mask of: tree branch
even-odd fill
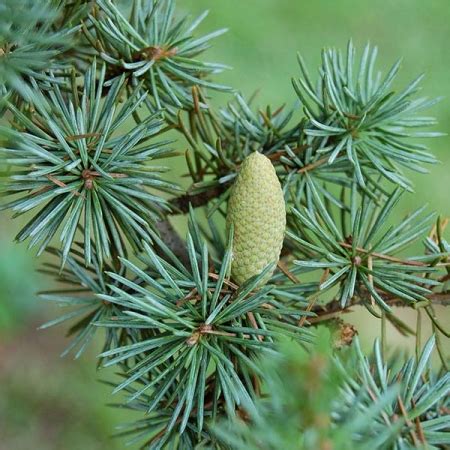
[[[186,247],[186,245],[170,222],[166,219],[161,221],[156,222],[156,227],[158,230],[161,238],[164,242],[186,267],[190,267],[190,261]],[[162,252],[157,248],[157,253],[161,254]]]
[[[335,299],[324,305],[317,305],[311,310],[318,316],[307,320],[312,323],[333,318],[338,314],[351,312],[351,307],[362,305],[367,299],[361,296],[354,296],[348,304],[344,307],[342,307],[339,300]],[[446,292],[442,293],[433,293],[428,295],[427,297],[433,304],[445,306],[450,306],[450,292]],[[399,307],[407,307],[411,305],[396,297],[391,297],[386,299],[386,303],[390,306]],[[369,299],[369,292],[368,297]]]
[[[201,192],[196,194],[187,193],[169,200],[169,203],[173,210],[170,214],[172,215],[185,214],[189,212],[189,205],[195,208],[207,205],[210,201],[218,197],[225,192],[229,185],[228,184],[224,184],[212,188],[206,191]]]

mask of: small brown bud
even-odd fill
[[[360,266],[362,262],[362,258],[358,255],[356,255],[353,259],[352,261],[355,266]]]

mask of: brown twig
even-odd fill
[[[318,293],[313,294],[306,310],[309,313],[313,309],[314,305],[319,297],[320,293],[320,291],[316,292]],[[319,280],[319,285],[323,284],[329,276],[330,270],[327,268],[322,275],[320,281]],[[306,314],[299,319],[298,326],[301,327],[305,324],[307,318]]]
[[[404,418],[406,423],[410,428],[410,434],[413,441],[414,446],[418,448],[420,447],[420,443],[414,430],[412,429],[413,425],[411,421],[408,417],[408,415],[406,409],[400,396],[397,397],[399,407],[402,415]]]
[[[51,181],[58,186],[63,188],[68,186],[65,183],[59,180],[53,176],[49,174],[45,176]]]
[[[236,290],[240,287],[239,286],[229,280],[225,279],[224,280],[224,284],[230,287],[234,290]],[[216,274],[211,272],[212,273],[208,273],[208,275],[209,277],[215,279],[213,280],[218,280],[219,278],[220,277]]]
[[[429,265],[425,263],[418,261],[403,260],[392,256],[379,253],[375,252],[371,252],[371,251],[360,247],[356,247],[355,250],[358,252],[366,254],[381,259],[406,265],[416,266],[423,267],[428,267]],[[345,242],[341,242],[339,243],[342,247],[352,249],[352,244]]]
[[[252,326],[255,330],[259,330],[259,328],[254,315],[253,312],[249,312],[248,311],[247,316]],[[257,338],[261,343],[264,339],[262,335],[258,335]]]
[[[170,213],[173,215],[180,214],[185,214],[189,212],[189,205],[195,208],[207,205],[210,201],[218,197],[225,192],[229,185],[221,185],[210,189],[196,194],[187,193],[172,199],[168,201],[174,210]]]
[[[157,46],[151,46],[141,49],[133,54],[133,57],[135,60],[143,57],[149,60],[157,61],[161,59],[168,58],[172,56],[175,56],[178,50],[177,48],[172,48],[168,49],[163,47]]]
[[[176,306],[179,307],[183,306],[186,303],[192,300],[197,300],[201,297],[198,294],[197,288],[193,288],[186,296],[180,299],[176,302]]]
[[[294,283],[296,284],[300,284],[300,280],[293,274],[289,270],[286,264],[280,260],[279,260],[277,264],[278,268]]]
[[[183,264],[185,267],[190,268],[190,261],[187,249],[185,244],[172,224],[167,219],[156,222],[155,225],[159,232],[161,239],[174,254]],[[157,245],[157,252],[160,256],[164,253],[162,249]]]
[[[422,444],[426,444],[426,440],[423,428],[421,423],[419,417],[416,417],[415,420],[416,429],[418,437]],[[415,409],[416,405],[413,399],[411,401],[413,407],[414,407]]]
[[[65,140],[68,142],[84,139],[94,137],[100,137],[103,135],[100,133],[87,133],[83,134],[73,135],[66,136]]]
[[[301,168],[296,172],[300,173],[304,173],[311,170],[316,168],[322,165],[327,162],[329,158],[327,157],[320,159]]]
[[[334,300],[324,305],[317,305],[311,310],[319,317],[308,319],[309,322],[313,323],[335,317],[337,314],[351,312],[351,308],[362,305],[367,299],[361,296],[354,296],[346,306],[342,307],[339,300]],[[442,293],[432,293],[425,297],[434,304],[446,306],[450,306],[450,292],[446,292]],[[391,296],[384,301],[390,306],[401,307],[411,306],[395,296]],[[383,291],[382,294],[387,295]]]
[[[49,174],[45,176],[47,177],[47,178],[56,185],[63,188],[67,187],[67,184],[59,180],[55,177]],[[76,190],[74,188],[73,192],[75,196],[81,196],[82,194]]]

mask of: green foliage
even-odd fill
[[[219,187],[221,193],[226,191],[244,157],[252,151],[260,151],[271,158],[289,193],[287,199],[310,202],[314,195],[303,174],[308,173],[322,195],[340,207],[344,206],[328,185],[349,189],[356,181],[362,190],[373,196],[378,189],[388,196],[389,192],[379,181],[380,177],[411,191],[412,185],[402,172],[402,168],[425,172],[421,164],[437,162],[424,145],[415,143],[410,139],[441,136],[439,132],[411,131],[412,129],[430,126],[436,123],[434,118],[416,115],[440,99],[414,98],[419,89],[420,77],[398,93],[391,88],[400,65],[395,65],[384,79],[373,73],[377,49],[366,46],[357,71],[354,47],[350,41],[344,63],[342,53],[334,50],[323,50],[323,61],[318,82],[313,84],[301,56],[299,60],[303,78],[292,81],[306,116],[297,120],[296,109],[270,108],[254,112],[241,96],[237,95],[234,102],[230,102],[227,108],[216,113],[210,106],[206,111],[195,107],[187,126],[180,121],[179,126],[192,146],[195,162],[188,163],[194,181],[191,190],[195,192]],[[198,103],[204,100],[201,96],[193,93]],[[227,199],[224,193],[219,201]],[[213,179],[204,175],[214,174]],[[316,106],[310,105],[310,99]]]
[[[224,69],[224,65],[204,62],[197,59],[198,55],[204,52],[209,46],[209,41],[227,31],[219,30],[199,38],[194,38],[192,34],[205,17],[205,13],[190,24],[186,18],[175,20],[175,0],[153,1],[132,0],[128,19],[124,16],[123,12],[109,0],[101,0],[96,2],[99,14],[92,14],[88,17],[94,26],[90,29],[85,29],[86,36],[98,53],[108,64],[108,80],[110,81],[124,72],[130,80],[130,85],[135,86],[142,82],[153,98],[154,105],[147,103],[151,109],[161,110],[163,108],[189,108],[192,104],[190,88],[195,85],[222,90],[229,90],[225,87],[209,81],[205,78]]]
[[[4,96],[8,91],[17,92],[26,99],[30,99],[33,95],[26,80],[33,79],[43,79],[43,73],[53,65],[57,56],[66,49],[70,41],[68,36],[76,30],[62,28],[54,31],[52,24],[57,20],[59,11],[50,0],[4,0],[0,6],[0,87]],[[57,68],[57,64],[53,67]]]
[[[431,293],[431,288],[441,284],[430,276],[439,273],[438,261],[446,254],[434,253],[401,259],[395,256],[419,238],[425,239],[433,214],[421,217],[424,207],[420,208],[403,220],[398,226],[387,226],[389,215],[401,196],[401,190],[397,189],[381,205],[364,195],[359,202],[356,192],[352,191],[350,211],[341,211],[338,227],[316,192],[315,201],[308,210],[293,209],[294,229],[287,234],[299,249],[295,263],[306,271],[329,269],[329,275],[320,286],[320,291],[326,291],[338,285],[340,289],[338,297],[343,308],[353,297],[368,298],[366,306],[370,308],[370,301],[375,302],[384,310],[391,312],[391,308],[384,300],[389,297],[401,299],[412,304],[422,301],[427,301],[425,296]],[[382,289],[385,295],[380,295],[376,288]]]
[[[207,101],[199,90],[193,90],[194,109],[190,112],[188,125],[180,116],[177,126],[190,144],[190,151],[186,156],[189,173],[193,180],[189,192],[193,194],[215,190],[220,195],[211,212],[219,208],[229,195],[229,187],[236,177],[240,164],[247,156],[256,151],[262,153],[271,159],[276,165],[278,174],[284,177],[287,173],[284,165],[285,161],[280,162],[285,152],[293,153],[291,149],[300,150],[301,124],[292,124],[296,108],[289,109],[282,107],[274,109],[269,106],[264,110],[252,111],[249,103],[240,95],[235,95],[233,100],[228,103],[227,107],[216,111]],[[207,108],[200,108],[201,104],[206,104]]]
[[[160,242],[163,256],[158,256],[149,245],[140,259],[145,263],[145,271],[126,260],[122,260],[123,265],[132,271],[139,282],[133,282],[116,273],[109,273],[110,277],[123,286],[111,285],[112,294],[98,296],[121,309],[122,313],[109,320],[99,321],[98,325],[117,330],[139,330],[139,334],[131,333],[130,344],[104,352],[101,356],[107,359],[105,366],[120,364],[124,379],[113,391],[127,390],[129,407],[139,410],[144,409],[151,417],[128,428],[127,433],[136,432],[141,439],[149,435],[149,448],[159,448],[168,442],[178,439],[179,433],[186,432],[184,448],[194,448],[196,440],[202,433],[206,422],[222,413],[233,414],[243,400],[251,403],[257,391],[262,373],[252,361],[259,353],[273,353],[274,339],[287,336],[306,342],[311,340],[312,334],[309,330],[295,327],[289,315],[271,295],[272,285],[255,290],[271,266],[239,287],[227,280],[231,259],[231,236],[222,259],[210,258],[206,241],[199,236],[197,226],[191,217],[190,232],[187,237],[187,248],[190,264],[189,270]],[[156,412],[164,410],[165,421]]]
[[[125,397],[118,407],[143,414],[143,418],[120,427],[118,432],[143,448],[288,449],[445,449],[450,445],[448,356],[443,345],[450,334],[441,324],[434,305],[449,305],[450,247],[444,236],[446,221],[424,212],[422,206],[395,226],[389,217],[403,192],[413,189],[403,170],[424,171],[422,164],[435,162],[418,138],[440,135],[421,129],[436,122],[421,113],[435,101],[416,97],[421,76],[401,90],[393,85],[399,66],[397,62],[384,78],[375,71],[376,48],[366,47],[358,63],[351,42],[345,56],[337,50],[324,50],[317,83],[313,81],[300,57],[301,79],[293,82],[299,100],[292,108],[267,106],[261,109],[237,93],[221,109],[209,104],[210,90],[229,91],[212,78],[226,66],[203,62],[201,55],[222,30],[198,38],[193,35],[205,14],[192,22],[177,16],[173,0],[135,0],[127,6],[113,0],[23,3],[23,11],[7,0],[0,7],[9,12],[0,17],[0,112],[8,126],[1,126],[2,210],[12,210],[15,217],[33,213],[16,237],[41,253],[47,249],[53,257],[42,269],[61,284],[42,294],[43,299],[69,309],[42,327],[67,323],[73,340],[65,352],[80,356],[101,329],[103,347],[97,366],[112,367],[120,378],[110,384]],[[281,184],[288,212],[287,231],[278,265],[266,286],[259,285],[273,272],[273,263],[239,287],[230,272],[234,230],[225,231],[226,201],[244,158],[257,151],[271,160]],[[351,342],[354,332],[340,317],[355,305],[363,305],[381,321],[383,349],[387,347],[385,324],[389,320],[401,334],[416,334],[416,357],[407,361],[401,356],[385,360],[379,343],[367,359],[357,343],[348,349],[336,350]],[[166,159],[186,147],[186,172],[190,185],[186,191],[161,177]],[[419,316],[416,330],[401,321],[393,307],[409,308]],[[430,320],[434,336],[420,352],[422,311]],[[184,240],[171,223],[174,214],[187,215],[188,233]],[[431,371],[429,360],[435,344],[443,369]],[[331,338],[315,328],[317,322],[333,331]]]
[[[426,345],[418,361],[411,360],[400,366],[395,358],[385,362],[382,357],[379,342],[375,344],[373,353],[369,359],[362,353],[358,339],[351,348],[334,355],[329,334],[321,331],[313,351],[309,352],[293,344],[283,346],[281,354],[274,358],[262,360],[260,364],[266,379],[265,388],[266,396],[261,398],[256,405],[245,404],[249,416],[221,423],[215,430],[216,434],[234,449],[256,450],[295,449],[301,450],[318,449],[354,450],[372,448],[391,449],[436,448],[448,442],[450,435],[450,417],[447,412],[450,386],[450,373],[435,373],[430,367],[429,360],[434,344],[433,338]]]
[[[2,209],[11,208],[17,216],[37,208],[41,208],[16,237],[19,242],[30,238],[30,247],[38,245],[41,254],[61,226],[62,264],[66,260],[77,231],[83,220],[86,265],[92,261],[91,240],[94,244],[99,263],[113,254],[124,255],[124,237],[136,248],[140,248],[142,240],[148,240],[148,228],[168,206],[164,198],[147,191],[148,188],[172,192],[178,189],[176,185],[162,180],[159,173],[168,169],[160,166],[150,166],[148,162],[168,156],[171,152],[163,142],[155,142],[154,138],[162,131],[164,124],[158,115],[151,115],[124,134],[120,128],[142,104],[145,97],[137,91],[123,103],[119,104],[124,85],[124,77],[115,80],[101,103],[106,67],[101,66],[98,81],[95,61],[84,77],[83,90],[79,90],[77,80],[73,78],[67,92],[61,89],[57,81],[53,80],[46,95],[38,91],[34,94],[40,99],[34,104],[35,111],[29,115],[9,104],[14,126],[18,131],[7,148],[0,150],[6,164],[15,166],[5,190],[6,195],[24,194],[19,198],[3,205]]]
[[[375,70],[378,48],[366,45],[358,66],[354,47],[350,40],[345,57],[340,51],[329,49],[323,51],[318,81],[314,83],[309,74],[302,57],[298,56],[303,79],[294,80],[294,86],[309,120],[304,132],[315,139],[319,152],[325,155],[329,164],[344,153],[352,164],[360,187],[367,186],[366,166],[375,169],[388,180],[405,188],[411,188],[411,184],[401,171],[402,167],[412,170],[423,172],[421,163],[435,163],[435,158],[427,152],[426,146],[409,142],[409,138],[435,137],[441,134],[434,132],[415,131],[415,129],[436,124],[433,118],[416,114],[433,105],[436,101],[425,98],[414,99],[423,76],[419,76],[400,92],[396,92],[391,88],[400,67],[400,61],[396,62],[385,76]]]
[[[75,358],[79,357],[91,342],[98,330],[96,323],[101,320],[115,316],[119,313],[119,309],[113,304],[104,301],[97,296],[104,294],[112,293],[112,288],[108,285],[111,281],[103,270],[115,270],[108,265],[101,267],[94,253],[90,266],[84,267],[84,245],[77,242],[67,257],[65,266],[62,270],[57,263],[61,256],[61,252],[53,248],[47,248],[48,252],[56,257],[56,262],[46,262],[41,272],[50,275],[65,286],[48,291],[40,292],[40,299],[53,303],[70,310],[59,317],[41,326],[41,330],[68,322],[73,322],[66,335],[74,338],[61,356],[68,355],[71,351],[75,352]],[[116,334],[107,328],[103,351],[117,346],[127,338],[127,330],[119,330]],[[127,269],[121,267],[118,272],[123,275]]]
[[[426,344],[417,359],[412,358],[403,363],[395,357],[384,363],[380,343],[376,341],[372,355],[368,359],[363,353],[357,341],[356,350],[359,364],[355,380],[346,380],[346,392],[343,410],[338,413],[337,425],[358,407],[365,403],[367,411],[380,400],[388,396],[389,391],[397,390],[397,396],[389,400],[376,416],[374,422],[368,431],[369,436],[377,442],[375,448],[411,449],[421,447],[436,448],[449,442],[450,434],[450,416],[448,412],[450,385],[450,372],[443,370],[438,372],[432,368],[430,357],[434,348],[434,336]],[[367,436],[354,434],[355,438],[362,446]],[[361,401],[361,391],[362,389],[365,401]]]

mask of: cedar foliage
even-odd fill
[[[78,358],[98,334],[104,346],[97,365],[115,368],[112,393],[123,392],[121,406],[142,414],[140,419],[120,427],[118,433],[140,448],[291,449],[441,449],[450,448],[450,378],[445,347],[450,334],[441,324],[434,307],[449,304],[450,247],[443,235],[446,221],[420,207],[396,224],[391,218],[399,199],[414,188],[408,177],[411,171],[423,172],[435,159],[420,139],[439,136],[428,128],[437,122],[423,112],[437,101],[419,96],[421,76],[402,88],[393,87],[401,63],[397,62],[384,74],[376,67],[377,48],[369,45],[358,52],[350,41],[346,50],[325,49],[315,77],[299,54],[299,77],[293,80],[293,95],[299,99],[295,108],[268,106],[262,109],[214,79],[226,66],[205,61],[203,54],[224,29],[200,37],[195,30],[207,14],[193,20],[178,14],[173,0],[132,0],[127,7],[113,0],[3,0],[0,5],[0,154],[2,158],[1,209],[26,218],[15,239],[50,255],[42,262],[42,271],[55,277],[62,287],[41,293],[41,297],[68,310],[42,327],[67,323],[72,341],[66,351]],[[233,231],[223,226],[230,190],[245,157],[258,151],[270,159],[281,182],[287,210],[287,229],[279,266],[264,286],[273,269],[272,264],[240,286],[230,277]],[[353,327],[343,321],[344,314],[357,305],[365,307],[383,326],[372,353],[364,355]],[[392,356],[385,334],[387,321],[403,334],[416,336],[416,357]],[[165,165],[166,159],[183,153],[190,188],[183,190]],[[415,329],[398,318],[398,307],[411,308],[419,318]],[[170,222],[173,215],[187,216],[188,234],[181,237]],[[434,334],[423,346],[420,329],[421,317],[430,319]],[[226,106],[218,108],[209,101],[212,90],[226,92]],[[429,363],[433,350],[440,357],[440,370]]]

